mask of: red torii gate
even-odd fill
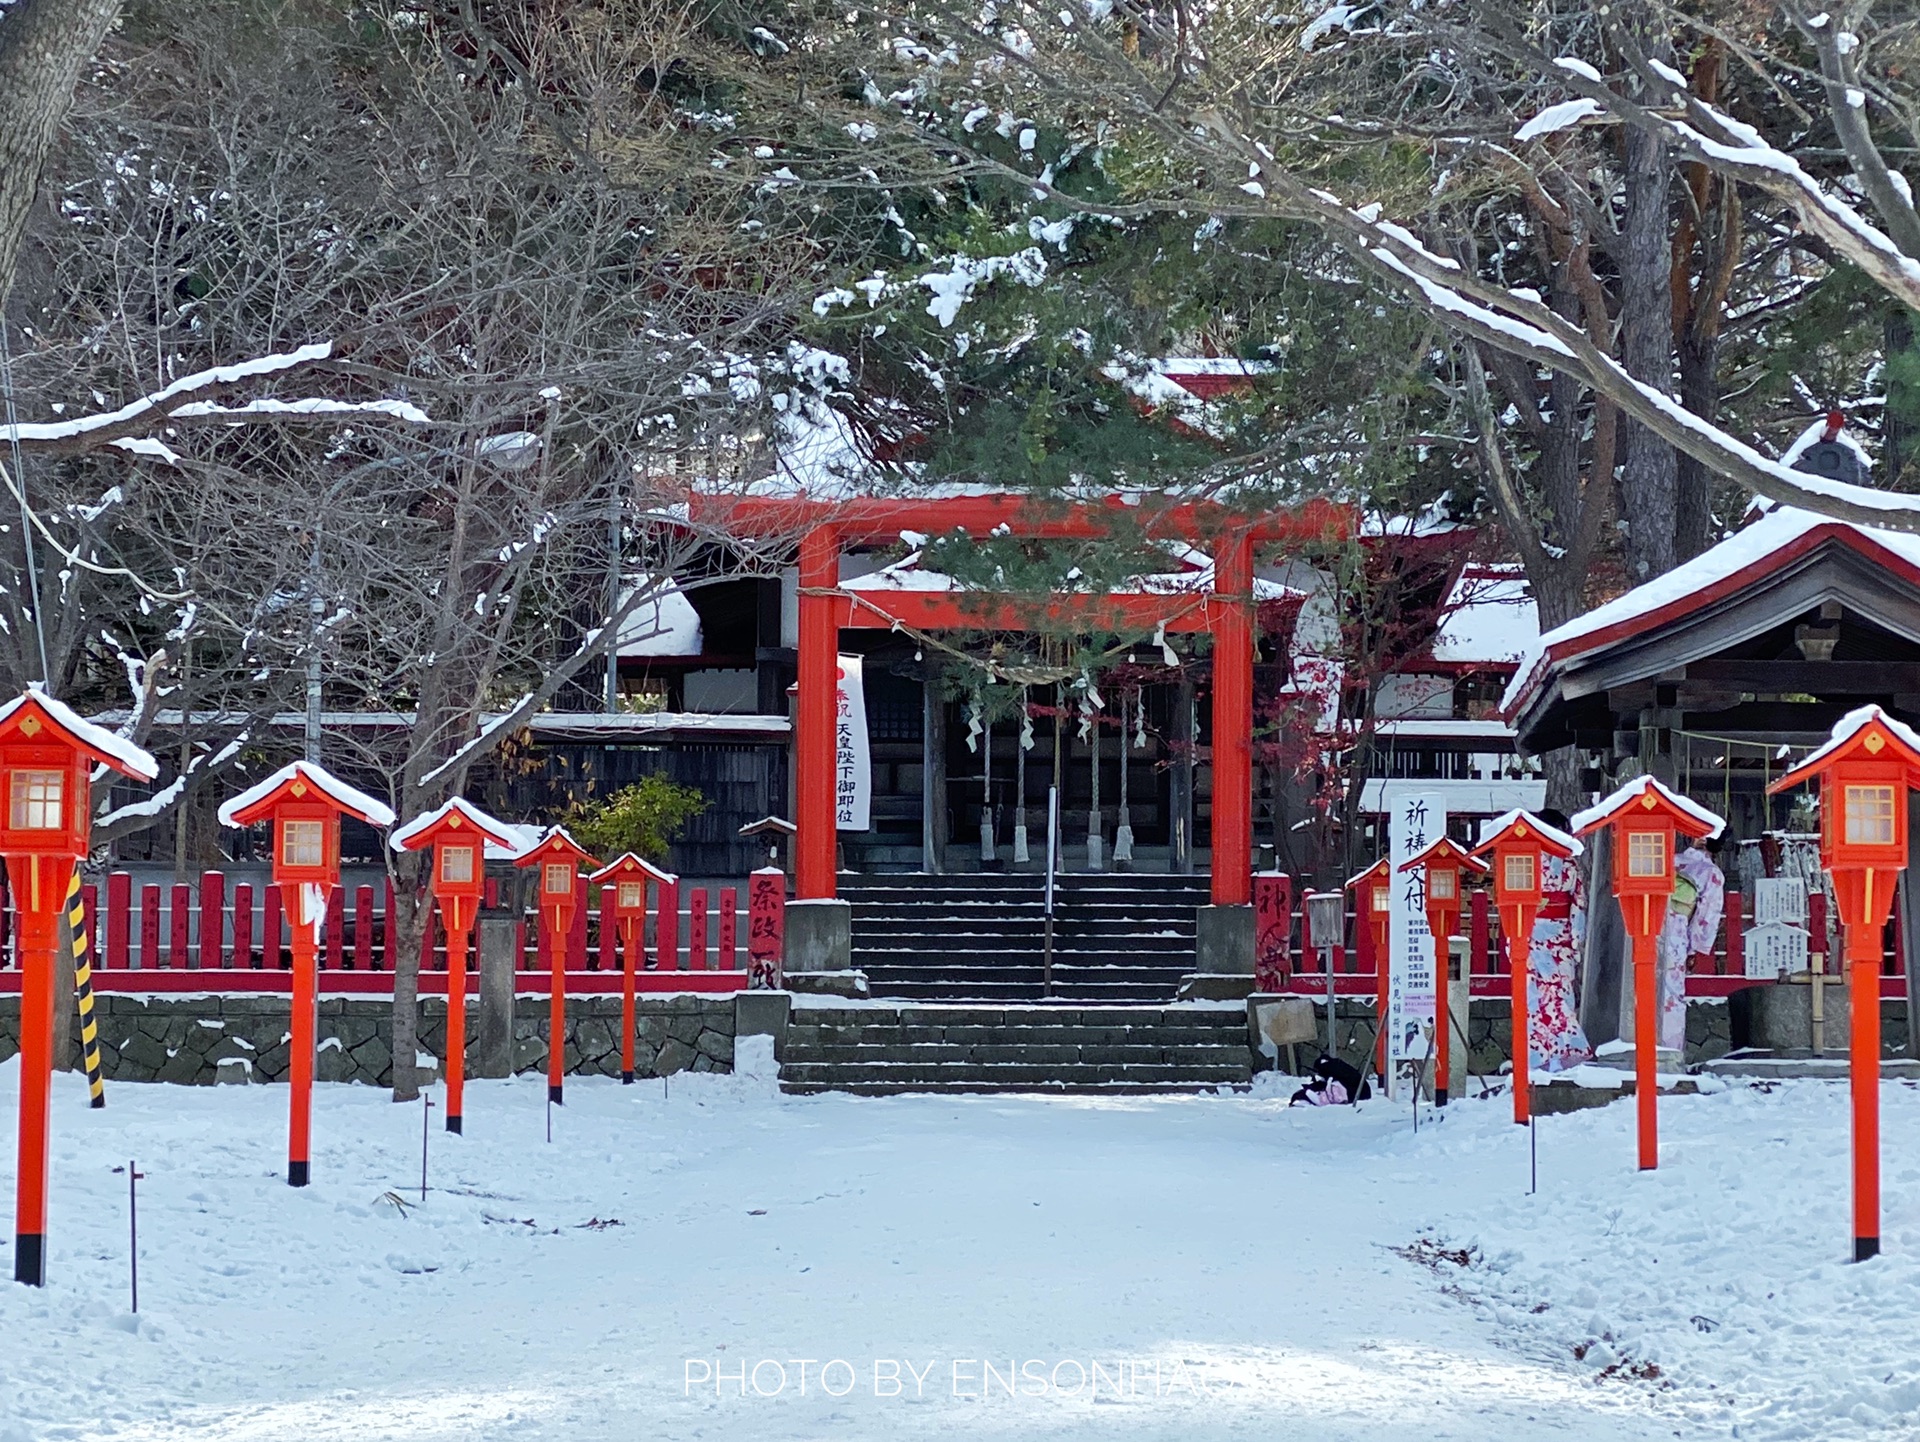
[[[1352,509],[1318,497],[1291,511],[1250,518],[1213,502],[1184,503],[1153,512],[1117,497],[1062,506],[1005,493],[945,498],[864,498],[835,502],[783,497],[732,498],[704,517],[740,534],[798,534],[798,695],[795,730],[795,899],[828,900],[835,898],[835,720],[839,633],[842,628],[891,628],[895,621],[919,629],[1025,629],[1033,615],[1011,601],[970,592],[888,592],[883,609],[839,588],[838,560],[844,546],[892,541],[904,530],[1006,535],[1020,539],[1090,539],[1133,528],[1144,538],[1178,540],[1211,549],[1216,566],[1212,593],[1060,596],[1044,610],[1048,621],[1083,623],[1089,630],[1144,629],[1212,633],[1214,639],[1212,900],[1215,905],[1249,905],[1251,898],[1252,805],[1253,548],[1257,543],[1322,540],[1354,534]]]

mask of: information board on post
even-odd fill
[[[1410,791],[1392,794],[1389,800],[1389,856],[1393,868],[1389,932],[1388,1057],[1396,1080],[1401,1062],[1421,1063],[1427,1060],[1430,1036],[1436,1017],[1436,986],[1432,939],[1427,923],[1424,868],[1403,873],[1397,868],[1447,832],[1447,810],[1439,795]]]

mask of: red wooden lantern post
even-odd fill
[[[551,938],[549,948],[551,975],[549,1045],[549,1100],[556,1104],[563,1103],[567,938],[570,933],[576,906],[576,885],[580,866],[596,868],[599,863],[561,828],[555,827],[535,846],[514,862],[517,867],[537,868],[540,920],[544,933]]]
[[[622,1084],[633,1084],[635,1075],[636,983],[640,966],[649,881],[667,881],[673,878],[628,851],[588,877],[590,886],[604,886],[613,892],[612,912],[619,928],[623,961]],[[602,908],[603,926],[609,909],[603,900]],[[662,924],[669,924],[669,919],[663,915]]]
[[[1511,1036],[1514,1122],[1524,1125],[1530,1122],[1530,941],[1542,894],[1544,859],[1572,860],[1585,849],[1577,839],[1543,822],[1529,811],[1513,810],[1491,822],[1474,856],[1491,859],[1493,889],[1507,943],[1510,969]]]
[[[1487,867],[1456,843],[1444,835],[1397,868],[1404,872],[1424,868],[1426,917],[1433,941],[1436,997],[1434,1105],[1446,1106],[1449,1098],[1450,1009],[1449,942],[1457,927],[1463,899],[1464,882],[1484,873]]]
[[[1613,845],[1612,884],[1632,943],[1639,1168],[1648,1171],[1658,1166],[1657,1099],[1657,1010],[1656,946],[1673,886],[1676,836],[1711,840],[1725,826],[1722,818],[1674,792],[1649,775],[1628,781],[1605,800],[1572,818],[1576,835],[1585,836],[1610,827]]]
[[[1376,968],[1376,1021],[1375,1070],[1384,1082],[1386,1076],[1387,1022],[1390,976],[1391,866],[1389,859],[1384,857],[1345,883],[1355,894],[1358,924],[1369,926]]]
[[[290,1093],[288,1184],[297,1187],[309,1184],[311,1094],[316,1055],[317,953],[320,928],[340,870],[340,818],[346,814],[376,827],[391,826],[395,818],[387,806],[334,777],[316,764],[297,760],[221,806],[218,820],[227,827],[244,828],[266,821],[273,824],[273,874],[288,912],[292,942],[292,988],[289,1067]]]
[[[1769,787],[1773,793],[1819,779],[1822,863],[1830,874],[1846,935],[1850,1006],[1850,1079],[1852,1108],[1854,1256],[1858,1262],[1878,1255],[1880,1236],[1879,1165],[1880,975],[1882,938],[1898,878],[1908,857],[1907,792],[1920,785],[1920,736],[1875,705],[1854,710],[1837,725],[1830,740]]]
[[[155,779],[159,770],[149,754],[86,720],[35,687],[0,708],[0,772],[4,772],[6,808],[0,815],[0,844],[18,920],[18,949],[22,972],[15,1266],[15,1281],[44,1286],[56,968],[61,965],[58,927],[75,869],[87,854],[90,835],[89,774],[96,763],[143,782]]]
[[[471,934],[484,891],[484,868],[487,846],[513,852],[522,844],[496,819],[457,796],[432,812],[417,817],[391,834],[390,843],[397,851],[415,852],[432,848],[431,891],[439,906],[448,946],[446,1035],[445,1040],[446,1130],[455,1134],[463,1132],[464,1059],[466,1032],[467,959]]]

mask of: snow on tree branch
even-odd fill
[[[190,422],[237,424],[259,419],[323,419],[353,416],[382,416],[410,424],[429,424],[431,419],[422,409],[400,400],[342,401],[325,398],[255,398],[237,406],[222,406],[215,398],[248,382],[313,366],[332,357],[332,342],[324,341],[234,364],[197,371],[119,409],[55,422],[24,422],[11,426],[0,424],[0,445],[15,441],[22,449],[62,455],[110,447],[175,463],[178,458],[168,445],[147,433],[163,424]]]

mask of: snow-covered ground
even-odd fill
[[[1427,1442],[1438,1439],[1883,1438],[1920,1435],[1920,1094],[1886,1086],[1886,1256],[1849,1266],[1845,1088],[1812,1082],[1663,1100],[1664,1168],[1634,1172],[1630,1105],[1545,1120],[1538,1131],[1540,1194],[1527,1196],[1528,1142],[1499,1101],[1466,1101],[1414,1136],[1404,1106],[1289,1112],[1278,1095],[1111,1100],[776,1097],[750,1079],[683,1077],[671,1087],[574,1080],[547,1144],[541,1078],[469,1085],[465,1138],[432,1132],[432,1190],[418,1206],[421,1111],[362,1088],[318,1088],[313,1188],[283,1186],[284,1089],[114,1086],[105,1112],[89,1113],[79,1078],[59,1078],[48,1290],[0,1284],[0,1438],[245,1439],[901,1439],[941,1437]],[[125,1162],[141,1166],[141,1313],[127,1313]],[[18,1064],[0,1067],[0,1116],[12,1117]]]

